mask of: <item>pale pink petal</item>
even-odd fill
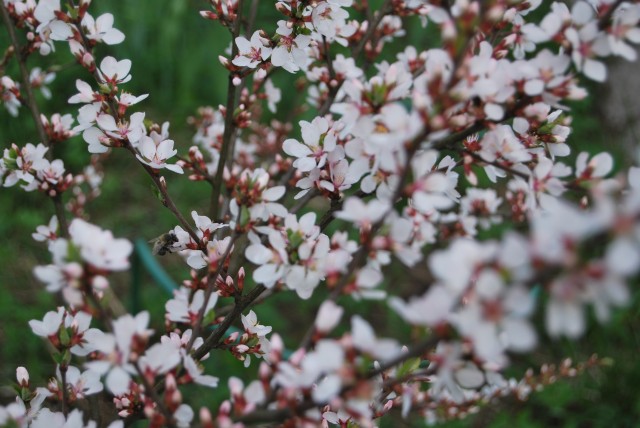
[[[295,157],[299,158],[311,155],[312,153],[311,149],[307,146],[301,143],[294,139],[286,139],[283,144],[283,151],[289,155]]]
[[[266,201],[275,201],[281,198],[285,193],[285,186],[275,186],[277,187],[270,188],[266,190],[262,193],[262,199]]]

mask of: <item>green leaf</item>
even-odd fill
[[[241,208],[240,220],[239,222],[242,227],[246,226],[249,223],[250,219],[250,215],[249,211],[247,207],[243,205]]]
[[[164,197],[158,188],[154,185],[150,185],[150,188],[155,197],[164,205],[165,201]]]
[[[397,377],[401,378],[406,375],[411,373],[419,368],[421,363],[421,358],[413,358],[406,361],[398,368],[397,373]]]
[[[215,320],[216,315],[215,310],[211,309],[207,314],[206,313],[203,319],[203,325],[208,325],[212,324]]]
[[[66,328],[62,327],[61,327],[59,331],[59,338],[61,343],[64,347],[68,346],[70,342],[70,338],[69,333]]]

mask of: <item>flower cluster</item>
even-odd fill
[[[0,159],[0,184],[45,193],[53,202],[56,215],[31,236],[47,246],[52,262],[34,268],[34,275],[65,304],[28,323],[33,333],[49,343],[56,369],[46,386],[34,387],[24,366],[17,369],[17,402],[0,407],[0,425],[93,427],[80,410],[88,396],[108,397],[105,413],[113,428],[144,418],[152,426],[240,427],[253,423],[293,426],[372,426],[392,411],[430,423],[468,415],[500,396],[526,397],[535,389],[603,363],[595,358],[575,367],[569,362],[509,380],[502,374],[517,353],[531,352],[548,337],[578,339],[587,331],[590,309],[601,324],[631,299],[631,284],[640,271],[640,167],[617,173],[610,153],[589,153],[571,138],[572,114],[566,105],[588,96],[579,79],[607,80],[607,56],[636,60],[635,44],[640,43],[640,1],[575,1],[571,5],[533,1],[383,1],[379,9],[353,0],[279,0],[273,3],[212,0],[201,16],[229,29],[231,45],[220,61],[229,74],[226,105],[199,108],[189,122],[194,128],[191,148],[179,145],[169,135],[170,122],[155,123],[148,112],[132,110],[147,98],[121,89],[131,80],[132,60],[99,55],[98,44],[115,45],[126,40],[110,13],[91,16],[91,1],[3,0],[0,4],[13,43],[0,62],[0,95],[11,116],[32,113],[38,142],[6,146]],[[178,222],[154,241],[154,255],[183,258],[189,273],[166,301],[155,299],[164,310],[163,322],[156,326],[150,311],[126,314],[112,273],[129,270],[134,245],[87,221],[87,206],[98,196],[111,153],[121,151],[147,174],[161,203]],[[55,67],[27,69],[25,59],[34,54],[51,61],[59,44],[65,43],[84,73],[64,96],[74,113],[41,113],[33,88],[49,100]],[[210,200],[201,199],[185,217],[171,195],[164,169],[187,176],[196,196],[206,186]],[[291,321],[287,337],[273,319],[273,307],[300,299],[313,310]],[[79,143],[92,159],[76,173],[53,155],[54,147]],[[229,399],[195,412],[190,401],[198,387],[216,388],[221,383],[228,385]],[[218,369],[220,358],[227,354],[241,371],[258,361],[257,376],[245,382]],[[435,34],[421,46],[405,46],[406,25],[414,21]],[[352,301],[364,299],[399,319],[393,329]],[[257,8],[274,7],[275,23],[262,22]],[[22,79],[7,74],[9,61],[18,61]],[[277,75],[299,79],[285,90]],[[290,91],[299,94],[297,102],[285,99]]]

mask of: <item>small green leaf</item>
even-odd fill
[[[212,324],[215,320],[216,315],[215,310],[211,309],[207,314],[206,313],[203,319],[203,325],[208,325]]]
[[[164,204],[164,198],[162,194],[156,186],[152,185],[150,185],[150,188],[152,192],[158,200]]]
[[[100,93],[107,95],[111,93],[113,88],[110,85],[106,84],[101,84],[100,83],[99,88]]]
[[[241,208],[241,211],[240,218],[239,222],[242,227],[246,226],[249,223],[250,219],[250,215],[249,211],[247,207],[243,205]]]
[[[406,361],[398,368],[397,373],[397,377],[401,378],[408,374],[409,374],[416,370],[420,367],[421,359],[419,358],[413,358]]]
[[[59,331],[59,337],[61,345],[65,347],[69,346],[70,341],[70,337],[68,332],[66,328],[62,327],[61,327]]]
[[[63,367],[68,367],[71,361],[72,356],[70,351],[71,350],[67,349],[63,352],[62,356],[62,360],[60,364]]]

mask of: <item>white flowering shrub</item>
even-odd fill
[[[32,385],[26,367],[17,367],[17,401],[0,409],[0,426],[121,427],[143,418],[151,427],[336,426],[374,427],[391,416],[432,423],[466,416],[500,396],[523,398],[558,377],[574,375],[598,359],[574,366],[569,362],[518,378],[503,377],[512,355],[534,351],[541,335],[579,340],[587,328],[589,310],[600,323],[631,300],[631,282],[640,270],[640,168],[614,173],[611,154],[588,155],[571,136],[571,113],[566,103],[586,97],[585,80],[606,81],[608,57],[636,60],[635,43],[640,43],[640,1],[593,0],[572,2],[439,0],[280,0],[273,2],[278,22],[262,22],[256,0],[211,0],[202,17],[229,30],[230,49],[217,53],[229,75],[226,105],[198,108],[191,148],[172,140],[168,123],[158,124],[146,111],[154,97],[126,92],[133,60],[99,55],[97,45],[128,43],[111,12],[95,17],[90,0],[1,0],[1,13],[10,41],[0,65],[2,103],[8,115],[31,115],[37,132],[28,142],[6,141],[0,162],[0,184],[51,199],[53,218],[32,235],[50,250],[51,263],[34,267],[34,276],[62,304],[29,323],[30,330],[47,343],[57,367],[47,385]],[[157,231],[156,255],[185,259],[184,282],[166,302],[165,324],[151,326],[148,311],[132,314],[114,312],[111,274],[130,269],[132,242],[89,222],[82,207],[98,197],[106,159],[117,150],[128,154],[128,168],[142,168],[154,183],[160,201],[175,217],[175,228]],[[69,48],[84,76],[59,97],[68,98],[72,114],[52,113],[33,96],[36,88],[47,98],[54,72],[29,67],[30,56],[44,56],[54,64],[58,52]],[[261,323],[261,310],[278,292],[318,302],[301,327],[307,334],[298,342]],[[176,205],[171,183],[182,178],[210,188],[209,211],[184,214]],[[383,337],[352,301],[372,298],[402,318],[393,337]],[[203,391],[227,384],[229,399],[197,410],[182,391],[189,383]],[[295,89],[304,94],[303,108],[285,112],[278,107],[291,88],[277,87],[273,75],[301,77]],[[86,147],[86,168],[70,171],[52,152],[59,143]],[[239,360],[236,375],[247,369],[255,377],[249,382],[201,363],[228,354]],[[408,23],[420,23],[426,35],[421,47],[398,45]],[[107,410],[100,421],[88,420],[96,395]],[[312,112],[310,121],[296,115],[301,111]],[[4,74],[14,62],[19,74]]]

